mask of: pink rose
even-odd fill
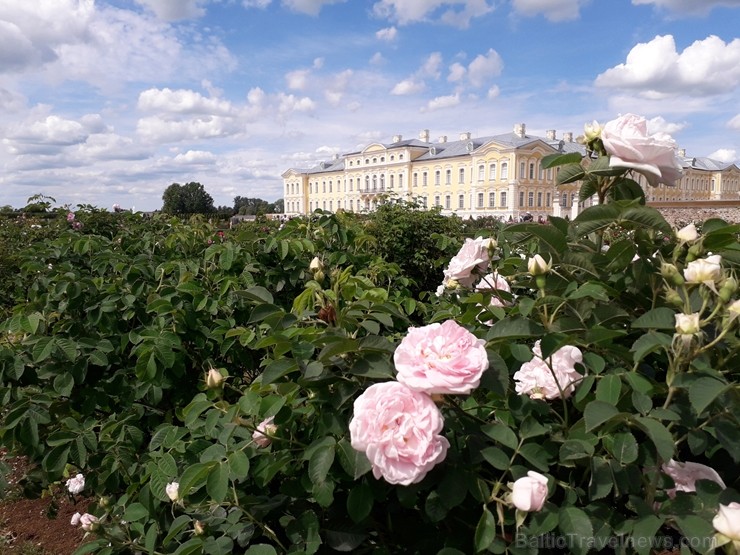
[[[75,217],[75,213],[69,211],[66,217],[67,221],[70,222],[74,221]]]
[[[535,512],[541,510],[548,495],[548,480],[545,476],[533,471],[528,471],[526,476],[515,481],[512,487],[511,500],[515,507],[519,510],[529,512]]]
[[[509,284],[505,278],[496,272],[483,277],[478,283],[475,288],[478,291],[503,291],[510,293],[511,289]],[[494,294],[491,299],[490,305],[496,307],[501,307],[505,306],[505,302],[501,300],[499,296]]]
[[[715,482],[725,489],[726,486],[716,471],[710,467],[699,463],[691,462],[685,462],[681,463],[672,459],[661,466],[661,470],[667,475],[673,479],[675,487],[665,491],[670,498],[674,498],[677,491],[688,492],[696,492],[695,482],[698,480],[710,480]]]
[[[601,131],[601,139],[607,152],[610,156],[610,166],[617,167],[631,168],[644,175],[651,186],[655,186],[659,183],[664,183],[671,186],[681,177],[682,171],[676,157],[676,143],[668,134],[659,133],[649,136],[647,132],[647,123],[644,117],[631,114],[627,114],[605,124]]]
[[[495,239],[478,237],[475,239],[467,238],[459,251],[450,261],[447,268],[444,272],[444,283],[456,282],[465,287],[472,287],[477,275],[486,271],[491,260],[490,249],[496,246]]]
[[[255,444],[260,447],[265,448],[269,446],[272,442],[272,439],[267,435],[274,435],[277,430],[277,426],[273,423],[274,417],[270,417],[260,422],[253,433],[252,438]]]
[[[575,368],[575,364],[582,362],[583,356],[580,350],[573,346],[566,346],[559,349],[550,356],[547,361],[543,360],[539,339],[533,349],[534,356],[532,360],[523,364],[513,377],[515,384],[515,389],[518,394],[527,394],[533,399],[546,399],[550,400],[560,398],[562,389],[563,398],[568,398],[575,389],[575,384],[583,377]]]
[[[397,373],[397,380],[414,390],[434,394],[466,394],[479,385],[482,374],[489,366],[484,340],[480,339],[452,320],[448,320],[443,323],[435,323],[417,328],[409,328],[408,332],[394,352],[394,361]]]
[[[443,426],[443,417],[438,407],[428,395],[410,389],[402,383],[391,381],[372,385],[354,402],[354,415],[349,425],[351,444],[354,449],[365,452],[371,464],[374,478],[383,478],[391,484],[407,485],[421,481],[436,464],[444,460],[449,444],[448,440],[440,434]]]

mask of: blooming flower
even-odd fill
[[[718,512],[712,522],[716,531],[735,542],[740,542],[740,503],[736,502],[732,502],[727,505],[720,504]]]
[[[601,127],[597,121],[594,120],[590,123],[586,123],[584,126],[584,138],[587,143],[591,142],[595,139],[600,138],[601,134]]]
[[[75,217],[75,213],[73,212],[68,212],[66,219],[69,223],[70,222],[74,221]]]
[[[669,497],[674,498],[677,491],[686,492],[696,492],[695,482],[698,480],[710,480],[715,482],[725,489],[726,486],[717,472],[712,468],[702,464],[693,462],[679,462],[672,459],[661,466],[661,470],[667,475],[673,479],[675,487],[665,491]]]
[[[82,515],[78,512],[75,512],[71,519],[70,524],[73,526],[78,526]]]
[[[253,433],[252,438],[255,443],[260,447],[265,448],[272,443],[272,439],[267,435],[274,435],[277,430],[277,426],[273,423],[274,417],[269,417],[261,422]]]
[[[692,242],[697,240],[699,235],[694,224],[693,223],[684,227],[676,232],[677,239],[682,242]]]
[[[700,330],[700,313],[687,314],[679,313],[675,315],[675,329],[678,334],[687,335],[692,335],[698,333]]]
[[[66,481],[66,485],[69,492],[73,494],[78,494],[84,489],[85,485],[85,479],[83,475],[79,473],[73,478],[71,478]]]
[[[179,499],[179,482],[172,482],[167,484],[165,491],[169,499],[173,502],[177,502]]]
[[[435,323],[417,328],[409,328],[408,332],[394,352],[394,361],[397,373],[397,380],[414,390],[434,394],[466,394],[479,385],[482,374],[489,366],[484,340],[480,339],[452,320],[448,320],[443,323]]]
[[[478,291],[503,291],[510,293],[511,289],[507,280],[496,272],[485,276],[476,284],[475,289]],[[505,306],[504,302],[496,295],[493,295],[490,302],[491,306],[500,307]]]
[[[451,281],[454,281],[465,287],[472,287],[478,274],[486,271],[491,260],[491,255],[490,250],[496,246],[495,240],[491,238],[476,237],[475,239],[467,238],[459,251],[450,261],[444,272],[444,285],[448,286]]]
[[[539,339],[533,348],[534,357],[531,361],[524,363],[514,375],[515,389],[518,394],[527,394],[533,399],[555,399],[561,397],[561,390],[564,398],[568,397],[574,392],[576,382],[583,376],[575,369],[575,364],[582,362],[583,356],[580,350],[573,346],[564,346],[553,353],[546,361],[542,357]]]
[[[374,478],[383,478],[391,484],[407,485],[421,481],[431,469],[445,458],[450,442],[440,434],[444,423],[441,412],[429,395],[412,390],[401,382],[390,381],[371,385],[355,400],[353,417],[349,425],[352,448],[365,452],[371,464]]]
[[[521,511],[534,512],[541,510],[548,495],[548,478],[534,471],[528,471],[526,476],[515,481],[512,487],[511,500],[515,507]]]
[[[698,259],[688,263],[684,271],[684,277],[687,283],[702,283],[713,286],[718,281],[722,278],[721,255],[713,255],[703,259]]]
[[[91,531],[94,523],[98,522],[98,518],[94,515],[87,513],[83,513],[80,518],[80,524],[83,530],[87,531]]]
[[[662,133],[647,135],[647,122],[644,117],[631,114],[627,114],[605,124],[601,130],[601,139],[605,149],[610,156],[610,167],[631,168],[644,175],[651,186],[657,186],[659,182],[672,186],[681,176],[681,167],[678,163],[676,156],[676,143],[669,135]]]
[[[528,271],[531,275],[535,276],[539,275],[543,275],[547,273],[551,270],[552,266],[552,261],[546,262],[542,256],[536,253],[534,256],[529,258],[527,264]]]

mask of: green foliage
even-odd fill
[[[100,517],[90,542],[77,553],[265,554],[276,553],[534,553],[547,550],[548,537],[564,552],[648,552],[658,540],[690,538],[686,552],[706,553],[718,504],[739,500],[740,412],[738,318],[729,308],[738,296],[731,280],[740,262],[737,227],[718,220],[705,222],[698,242],[681,244],[661,217],[635,199],[589,208],[571,223],[553,217],[552,225],[522,224],[495,227],[498,248],[490,269],[506,277],[512,288],[511,302],[491,306],[492,292],[457,289],[438,298],[417,292],[435,290],[466,232],[461,222],[407,205],[386,204],[366,222],[348,214],[294,218],[281,228],[263,221],[222,232],[202,219],[107,217],[88,207],[76,213],[85,226],[76,232],[63,220],[39,242],[22,251],[16,238],[16,304],[0,327],[0,397],[4,406],[0,442],[31,457],[40,466],[28,479],[37,492],[78,472],[85,473],[88,511]],[[394,379],[393,351],[409,327],[453,318],[485,341],[491,367],[470,396],[447,396],[440,402],[450,447],[445,459],[418,484],[395,487],[373,477],[369,460],[351,447],[348,429],[355,399],[372,383]],[[516,394],[512,377],[532,355],[537,339],[545,358],[564,345],[576,345],[585,355],[577,368],[583,377],[570,398],[547,401]],[[710,465],[725,479],[726,490],[710,481],[697,481],[696,492],[669,495],[672,480],[658,469],[670,458]],[[517,515],[508,496],[512,484],[532,469],[549,477],[549,497],[540,512]],[[673,264],[679,273],[709,250],[722,256],[722,277],[710,286],[674,282],[661,264]],[[702,332],[688,341],[675,337],[675,314],[699,312]],[[537,280],[527,272],[526,258],[535,253],[553,261],[552,270]],[[214,385],[204,379],[212,368],[225,380]],[[179,483],[179,499],[171,501],[167,484]],[[14,223],[4,232],[9,236],[29,230]]]
[[[206,191],[202,184],[195,182],[190,182],[184,185],[174,183],[167,187],[164,192],[162,197],[163,201],[162,212],[173,215],[196,214],[207,214],[215,211],[213,199]]]

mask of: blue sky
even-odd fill
[[[78,204],[151,210],[161,208],[163,190],[172,183],[201,182],[219,205],[232,205],[236,195],[275,200],[283,195],[281,173],[290,167],[306,168],[335,154],[356,150],[373,141],[389,142],[396,133],[411,139],[427,128],[433,139],[469,131],[478,136],[508,132],[517,123],[525,123],[529,134],[542,135],[549,129],[580,134],[586,121],[605,122],[629,111],[649,118],[651,131],[668,132],[688,154],[738,163],[740,149],[740,0],[0,0],[0,205],[23,206],[30,195],[45,194],[73,208]]]

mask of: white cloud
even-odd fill
[[[740,0],[632,0],[632,5],[653,5],[658,8],[662,8],[675,13],[683,12],[689,14],[705,14],[717,7],[740,7]]]
[[[26,106],[26,98],[16,92],[4,88],[0,88],[0,113],[6,114],[19,112]]]
[[[331,106],[338,106],[343,98],[346,90],[349,86],[354,74],[354,70],[348,69],[333,76],[329,81],[325,89],[324,95]]]
[[[449,73],[447,78],[448,82],[459,82],[465,77],[467,70],[461,63],[455,62],[449,68]]]
[[[243,7],[248,8],[252,8],[265,9],[271,4],[272,0],[242,0]]]
[[[174,157],[174,162],[182,164],[194,164],[192,165],[213,164],[217,158],[212,152],[198,150],[189,150],[185,153],[181,153]]]
[[[707,157],[711,159],[726,163],[730,163],[734,162],[738,159],[737,150],[721,148],[709,154]]]
[[[323,57],[318,57],[313,60],[312,68],[316,69],[320,69],[324,66],[325,60]]]
[[[278,93],[278,99],[279,103],[278,110],[281,114],[287,114],[293,112],[306,112],[314,110],[317,107],[314,101],[307,97],[299,98],[292,95],[287,95],[283,93]]]
[[[287,6],[290,10],[301,13],[313,16],[317,16],[320,12],[324,5],[329,5],[343,2],[346,0],[282,0],[283,5]]]
[[[137,134],[144,139],[154,143],[175,142],[187,140],[196,140],[225,137],[237,134],[243,131],[243,125],[234,118],[204,115],[187,119],[170,119],[159,116],[153,116],[139,119],[137,123]]]
[[[394,41],[397,37],[398,33],[396,28],[392,26],[392,27],[385,28],[377,31],[375,35],[378,40],[390,42]]]
[[[205,10],[201,5],[206,3],[208,0],[134,0],[139,4],[149,9],[159,18],[163,20],[170,21],[197,18],[205,15]]]
[[[167,88],[163,89],[149,89],[140,93],[137,108],[143,111],[160,112],[175,114],[194,114],[227,115],[233,114],[234,110],[230,102],[216,98],[207,98],[192,90],[173,90]]]
[[[440,70],[442,63],[442,55],[438,52],[434,52],[428,56],[422,65],[418,73],[422,76],[437,79],[440,77]]]
[[[490,49],[485,55],[479,55],[468,65],[468,78],[472,85],[476,87],[482,86],[493,77],[500,75],[503,68],[503,62],[499,54],[494,49]]]
[[[309,70],[304,69],[292,71],[286,74],[285,78],[287,83],[288,88],[294,90],[305,90],[307,83],[307,79],[310,73]]]
[[[451,107],[456,106],[460,104],[460,98],[458,93],[453,95],[441,96],[435,98],[428,102],[427,106],[421,111],[433,111]]]
[[[374,4],[373,11],[377,16],[397,22],[401,25],[422,21],[433,20],[436,14],[439,22],[463,28],[468,26],[471,19],[490,13],[494,8],[493,3],[486,0],[380,0]]]
[[[574,20],[579,18],[580,14],[580,9],[587,4],[590,0],[513,0],[513,8],[515,12],[527,17],[532,17],[541,14],[550,21],[555,22]]]
[[[598,76],[595,81],[596,86],[607,88],[635,89],[644,97],[660,98],[659,94],[673,96],[680,95],[703,96],[725,93],[733,90],[740,86],[740,38],[727,43],[715,36],[696,41],[682,52],[678,54],[673,36],[657,36],[650,42],[637,44],[628,54],[625,62],[607,70]]]
[[[675,134],[681,131],[686,127],[686,123],[680,123],[668,122],[661,116],[657,116],[647,120],[648,129],[650,134],[659,133],[664,133],[671,135]]]
[[[6,138],[3,142],[7,145],[10,152],[14,154],[22,155],[31,153],[47,155],[57,153],[65,147],[84,143],[91,134],[108,132],[107,128],[98,114],[90,114],[82,117],[79,121],[67,119],[54,115],[50,115],[43,119],[32,121],[25,121],[9,127]]]
[[[373,54],[374,55],[370,58],[369,62],[371,65],[378,66],[384,64],[386,61],[382,54],[379,52],[377,52]]]
[[[495,85],[490,88],[489,89],[487,93],[487,98],[489,99],[493,99],[497,98],[500,94],[500,88],[496,85]]]
[[[727,126],[733,129],[735,129],[740,130],[740,113],[739,113],[730,120],[727,124]]]
[[[413,78],[409,78],[403,80],[395,85],[391,91],[391,94],[400,96],[414,94],[423,91],[425,87],[424,83]]]

